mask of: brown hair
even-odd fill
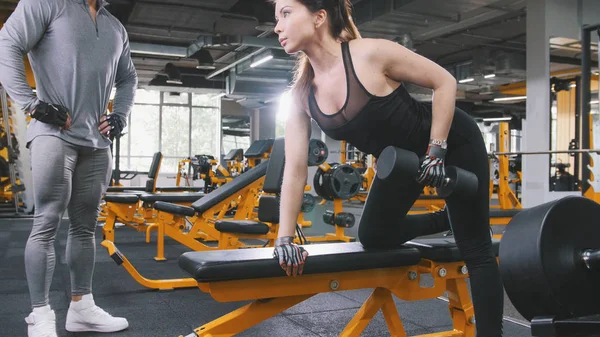
[[[308,10],[314,13],[320,10],[325,10],[329,16],[331,33],[334,37],[344,41],[348,41],[360,38],[360,34],[356,26],[351,17],[351,0],[295,0],[308,8]],[[294,68],[294,75],[291,89],[293,100],[306,111],[308,97],[314,76],[314,71],[305,53],[300,53]],[[267,0],[273,4],[277,0]]]

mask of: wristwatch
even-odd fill
[[[434,139],[430,139],[429,145],[435,145],[440,147],[444,149],[448,148],[447,147],[447,141],[445,140]]]

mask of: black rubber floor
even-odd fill
[[[93,291],[97,304],[112,314],[128,318],[130,325],[128,330],[112,334],[78,333],[67,333],[64,328],[66,312],[70,301],[70,287],[69,272],[65,262],[66,235],[69,221],[64,219],[56,243],[57,263],[50,295],[51,305],[56,311],[59,336],[109,336],[126,337],[153,336],[176,337],[189,334],[196,328],[247,303],[219,303],[196,288],[172,291],[154,291],[141,286],[121,267],[117,266],[99,244],[101,240],[101,227],[97,232],[97,255]],[[244,332],[239,336],[337,336],[369,295],[368,290],[320,294]],[[0,327],[2,336],[26,336],[26,325],[23,319],[30,313],[30,304],[23,262],[24,247],[32,225],[32,219],[0,220]],[[119,248],[144,276],[157,279],[164,278],[189,277],[177,267],[177,257],[188,249],[167,238],[166,256],[168,260],[164,262],[154,262],[155,245],[145,243],[143,235],[123,226],[116,230],[116,240]],[[446,301],[442,298],[424,301],[407,302],[396,299],[396,303],[408,336],[437,332],[452,329]],[[334,230],[319,221],[324,208],[319,205],[314,212],[306,217],[316,222],[306,231],[308,235],[317,235]],[[383,316],[379,312],[364,332],[363,336],[389,336]],[[521,337],[530,336],[529,329],[520,324],[505,321],[505,337]],[[356,228],[349,230],[349,235],[356,235]]]

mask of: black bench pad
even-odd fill
[[[265,175],[268,167],[269,160],[265,160],[260,164],[235,178],[230,182],[223,185],[192,204],[192,207],[199,213],[203,213],[229,197],[233,196],[236,193]]]
[[[139,196],[135,194],[115,193],[117,194],[105,194],[103,198],[106,202],[118,203],[123,204],[134,204],[138,202],[139,200]]]
[[[181,205],[174,204],[172,203],[160,201],[156,201],[154,204],[154,209],[176,215],[187,216],[195,216],[195,211],[193,208]]]
[[[167,187],[158,187],[157,186],[156,191],[161,192],[176,192],[180,191],[191,192],[199,192],[203,190],[204,189],[203,187],[187,186],[169,186]]]
[[[203,190],[203,187],[179,186],[170,186],[166,187],[157,187],[156,190],[158,192],[172,192],[183,191],[198,192]],[[111,186],[107,188],[107,192],[117,192],[138,191],[142,192],[146,191],[146,187],[142,186]]]
[[[267,234],[269,231],[269,226],[266,224],[261,222],[249,220],[219,220],[215,222],[215,227],[219,232],[228,233],[258,234]]]
[[[510,209],[506,210],[500,209],[490,209],[490,216],[491,218],[504,217],[512,217],[519,213],[519,212],[525,210],[523,209]]]
[[[418,239],[407,242],[405,245],[417,248],[421,253],[421,257],[427,259],[438,262],[459,262],[464,260],[453,238],[433,238],[431,239]],[[492,239],[492,249],[495,255],[498,257],[500,241],[499,239]]]
[[[124,192],[128,190],[135,191],[145,191],[145,187],[137,186],[111,186],[107,188],[107,192]]]
[[[204,193],[194,193],[183,192],[179,193],[166,193],[146,194],[142,194],[140,197],[141,200],[145,202],[154,202],[158,201],[171,202],[188,202],[192,203],[198,200],[204,196]]]
[[[180,267],[200,282],[207,282],[277,277],[286,275],[273,255],[273,247],[266,248],[240,249],[199,252],[187,252],[181,255],[178,262]],[[420,261],[421,254],[417,248],[405,246],[393,249],[371,249],[367,250],[358,242],[348,243],[314,244],[302,246],[310,253],[303,274],[314,274],[363,270],[415,265]]]

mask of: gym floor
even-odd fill
[[[121,267],[117,266],[100,245],[102,234],[99,226],[96,235],[97,249],[93,288],[96,303],[111,314],[128,318],[130,326],[126,331],[110,334],[84,333],[67,333],[64,327],[70,296],[69,272],[65,259],[65,248],[69,220],[64,218],[56,240],[57,263],[50,293],[51,304],[57,313],[58,337],[75,336],[108,336],[125,337],[154,336],[175,337],[191,333],[194,329],[243,305],[248,302],[218,303],[197,288],[168,291],[150,290],[140,285]],[[239,336],[337,336],[370,294],[369,290],[320,294],[244,332]],[[31,311],[23,261],[24,247],[32,225],[32,219],[0,219],[0,322],[0,326],[6,336],[27,336],[24,319]],[[158,279],[165,278],[190,277],[177,266],[177,257],[189,249],[166,238],[166,262],[154,262],[155,245],[145,243],[144,235],[122,226],[116,230],[117,245],[122,252],[145,277]],[[432,333],[451,329],[451,320],[448,313],[446,298],[441,297],[433,300],[408,302],[394,299],[408,336]],[[505,298],[505,337],[527,337],[531,335],[527,323],[512,306],[509,299]],[[313,226],[305,230],[307,235],[321,235],[328,232],[332,232],[333,228],[323,223],[321,217],[325,209],[332,209],[332,204],[316,205],[314,211],[306,215],[307,220],[313,220]],[[380,311],[361,336],[389,336],[384,318]],[[354,213],[358,224],[361,209],[361,204],[345,204],[345,211]],[[356,236],[358,228],[354,227],[346,232],[349,236]]]

